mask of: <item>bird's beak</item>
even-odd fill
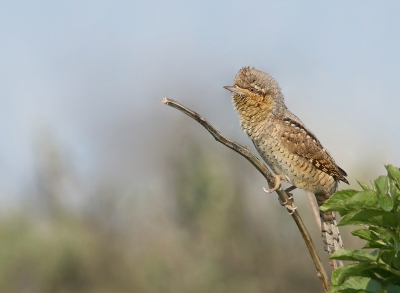
[[[242,94],[243,94],[240,88],[239,88],[235,86],[224,86],[224,88],[233,93],[241,95]]]

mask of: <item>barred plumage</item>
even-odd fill
[[[269,75],[253,68],[245,67],[240,70],[234,79],[234,86],[224,87],[232,92],[233,103],[239,115],[241,126],[251,139],[260,155],[275,173],[284,177],[290,183],[296,187],[310,191],[315,194],[318,205],[320,206],[336,191],[339,180],[349,184],[345,177],[347,173],[337,165],[332,157],[315,136],[300,120],[300,119],[288,110],[285,104],[283,95],[276,80]],[[325,213],[320,212],[322,235],[326,252],[331,253],[338,249],[344,247],[337,227],[334,213],[329,212]]]

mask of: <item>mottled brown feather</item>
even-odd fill
[[[292,184],[297,187],[312,191],[315,195],[319,206],[323,205],[336,190],[339,180],[348,183],[346,179],[347,174],[338,166],[313,133],[307,129],[300,119],[288,110],[285,104],[283,95],[276,80],[268,74],[253,68],[246,67],[241,69],[235,77],[234,86],[227,86],[226,89],[232,92],[232,99],[240,118],[240,123],[243,129],[252,140],[263,159],[276,174],[283,176]],[[322,237],[326,252],[331,253],[344,247],[336,223],[334,212],[320,212]]]
[[[317,138],[299,122],[287,117],[281,119],[286,123],[284,123],[281,132],[282,143],[292,152],[309,160],[315,167],[331,176],[348,184],[350,184],[344,176],[347,176],[346,172],[338,166],[328,152],[323,147]]]

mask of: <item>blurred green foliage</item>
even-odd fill
[[[144,194],[134,189],[103,181],[92,193],[85,191],[76,175],[55,149],[47,150],[38,163],[37,190],[29,191],[24,209],[3,215],[0,224],[0,292],[105,292],[183,292],[241,292],[321,292],[322,288],[300,235],[284,209],[280,207],[276,199],[264,194],[260,185],[259,190],[262,205],[259,210],[250,208],[248,176],[262,176],[238,156],[227,151],[210,151],[194,140],[185,143],[176,155],[170,157],[165,171],[168,188],[160,189],[154,188]],[[314,225],[316,237],[320,237],[318,227]],[[73,199],[79,198],[78,204],[69,202]],[[274,203],[267,207],[267,200]],[[149,179],[148,185],[155,184]]]

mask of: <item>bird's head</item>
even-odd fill
[[[224,88],[232,92],[232,96],[235,107],[240,116],[247,116],[251,114],[252,116],[258,112],[278,114],[279,111],[285,107],[282,94],[278,84],[274,78],[268,74],[250,67],[243,67],[238,73],[235,78],[233,86],[225,86]]]
[[[224,88],[230,91],[234,94],[244,96],[264,96],[267,94],[271,95],[275,95],[280,93],[280,89],[275,79],[266,73],[249,67],[245,67],[240,69],[234,80],[234,86],[225,86]]]

